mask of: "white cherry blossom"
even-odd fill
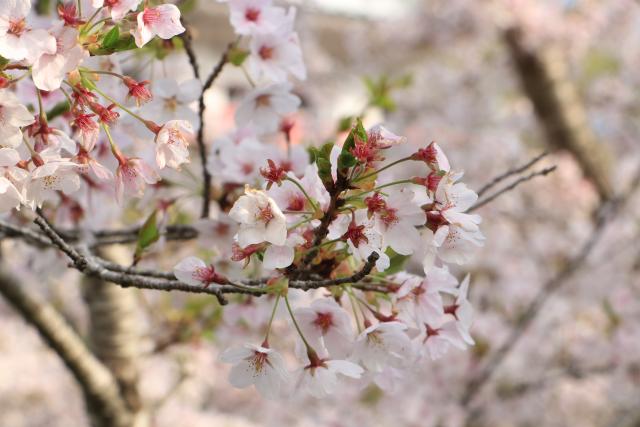
[[[356,361],[360,361],[364,367],[373,372],[381,372],[388,365],[396,367],[403,367],[408,365],[412,362],[414,357],[412,344],[405,331],[408,327],[404,324],[396,321],[380,323],[370,326],[359,335],[356,341],[353,357]]]
[[[275,398],[280,396],[287,391],[291,380],[290,375],[287,371],[283,357],[275,350],[261,346],[250,344],[246,344],[242,347],[229,349],[225,351],[220,355],[219,360],[225,363],[234,364],[229,375],[229,381],[234,387],[241,388],[247,388],[253,384],[263,397],[270,398]]]
[[[73,70],[89,55],[78,42],[78,31],[74,28],[66,26],[58,26],[51,31],[51,35],[56,39],[56,47],[55,51],[42,54],[35,62],[33,66],[33,80],[36,86],[41,90],[52,91],[59,88],[67,73]]]
[[[171,120],[164,124],[157,134],[155,139],[156,147],[156,161],[158,168],[162,169],[166,166],[176,169],[182,164],[189,162],[188,140],[193,134],[193,129],[190,123],[184,120]]]
[[[238,232],[238,242],[241,247],[245,247],[252,244],[264,242],[268,242],[280,246],[285,244],[287,237],[287,233],[286,218],[274,200],[267,196],[264,191],[251,189],[247,187],[244,195],[237,200],[229,213],[230,217],[240,223],[240,228]]]
[[[130,11],[135,11],[142,0],[92,0],[92,5],[95,9],[106,6],[109,8],[111,18],[115,21],[119,21],[123,19]]]
[[[27,26],[26,18],[31,8],[31,0],[0,0],[0,56],[10,60],[20,61],[25,59],[30,65],[43,53],[53,54],[56,50],[56,39],[43,29],[32,29]]]
[[[177,6],[173,4],[163,4],[155,7],[145,7],[144,10],[137,15],[137,28],[132,31],[137,46],[142,47],[156,36],[156,35],[163,39],[169,39],[185,31],[180,21],[180,12]]]
[[[4,146],[13,147],[18,147],[22,142],[22,134],[21,127],[27,126],[31,124],[35,121],[33,114],[28,111],[26,107],[21,104],[13,93],[6,89],[0,90],[0,144]]]
[[[282,83],[256,88],[245,97],[239,105],[235,115],[236,121],[239,126],[252,126],[260,133],[269,133],[277,130],[281,119],[284,115],[292,113],[300,106],[301,99],[291,93],[292,87],[290,83]]]
[[[364,371],[362,367],[352,362],[345,360],[327,360],[321,362],[319,366],[308,366],[301,369],[299,375],[298,385],[299,389],[307,392],[312,396],[318,398],[324,398],[335,393],[339,385],[339,376],[350,377],[348,378],[359,379]]]
[[[322,356],[329,355],[334,358],[343,358],[348,356],[352,349],[354,341],[354,334],[350,318],[346,311],[336,303],[333,299],[327,298],[320,298],[313,301],[309,307],[305,307],[297,308],[294,313],[301,329],[304,335],[314,349],[320,351]]]

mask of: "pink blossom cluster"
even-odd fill
[[[287,116],[298,108],[300,100],[290,93],[292,86],[284,80],[289,74],[302,79],[304,67],[291,22],[294,13],[271,5],[268,1],[230,1],[231,22],[238,35],[250,37],[247,64],[254,88],[240,104],[235,116],[237,131],[215,142],[209,169],[219,186],[225,190],[230,207],[202,226],[215,236],[216,247],[208,262],[191,255],[174,266],[175,277],[190,285],[209,287],[236,283],[236,277],[266,277],[273,308],[263,341],[230,348],[220,355],[220,361],[233,365],[228,380],[238,389],[253,385],[265,397],[274,398],[302,392],[321,399],[335,392],[342,380],[374,381],[383,386],[424,357],[435,359],[443,357],[451,347],[465,349],[474,343],[469,332],[472,321],[472,308],[467,298],[469,277],[459,283],[446,264],[465,264],[485,239],[479,229],[480,216],[466,213],[478,197],[460,181],[462,173],[452,170],[447,157],[435,142],[400,160],[385,163],[387,154],[408,141],[379,125],[366,130],[360,121],[354,123],[343,144],[329,143],[308,153],[288,140],[292,122]],[[368,264],[373,271],[363,283],[340,282],[306,306],[291,307],[288,283],[312,278],[337,279],[349,277]],[[270,346],[270,333],[280,300],[284,300],[296,339],[297,366],[292,372],[281,352]],[[384,180],[380,172],[406,162],[420,162],[426,166],[425,175],[397,181]],[[412,257],[422,263],[424,275],[404,273],[402,265]],[[268,142],[272,134],[283,133],[288,143],[286,148]]]
[[[187,121],[163,116],[153,111],[148,115],[162,124],[146,119],[118,100],[117,91],[128,93],[128,99],[139,105],[149,101],[154,97],[145,84],[115,71],[119,52],[141,48],[157,36],[167,40],[183,32],[178,8],[174,5],[141,6],[141,0],[93,1],[93,9],[81,15],[75,3],[61,3],[57,9],[58,17],[47,29],[34,28],[31,23],[31,2],[27,0],[5,0],[0,6],[0,121],[2,132],[2,205],[5,211],[25,205],[32,208],[43,206],[43,202],[67,198],[79,191],[83,182],[88,189],[106,191],[111,187],[120,201],[125,193],[140,197],[147,185],[160,181],[158,170],[168,167],[177,169],[189,159],[188,145],[193,126]],[[146,128],[145,139],[151,139],[155,145],[156,167],[139,158],[127,156],[123,151],[124,142],[117,137],[123,114],[138,121]],[[107,58],[108,70],[97,64],[100,57]],[[102,77],[116,81],[106,90]],[[103,162],[112,163],[115,158],[115,167],[106,166]]]

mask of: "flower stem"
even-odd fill
[[[285,180],[289,181],[296,185],[301,191],[307,199],[311,205],[314,210],[314,212],[318,212],[319,208],[308,194],[301,184],[296,180],[287,176]]]
[[[104,98],[111,102],[130,115],[142,123],[148,128],[149,121],[143,118],[137,114],[133,112],[122,104],[111,97],[95,86],[93,89]]]
[[[300,336],[303,342],[304,343],[308,353],[311,352],[315,352],[306,339],[299,326],[296,320],[290,305],[287,294],[286,296],[285,294],[284,298],[287,308],[295,328]]]
[[[354,182],[357,182],[378,174],[383,171],[401,163],[411,160],[411,156],[409,156],[397,160],[388,164],[381,168],[375,171],[370,173],[363,176],[360,176],[355,179]]]
[[[365,191],[353,196],[351,196],[345,199],[345,201],[355,200],[356,199],[366,194],[377,191],[383,188],[395,185],[405,184],[409,183],[413,183],[413,179],[406,179],[404,180],[394,181],[374,188],[370,190]]]
[[[264,342],[268,344],[268,340],[272,325],[276,312],[281,295],[277,293],[275,302],[272,311],[265,336]]]

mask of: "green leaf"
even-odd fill
[[[353,122],[354,118],[353,116],[346,116],[342,118],[341,118],[338,124],[338,128],[337,131],[340,132],[344,132],[350,129]]]
[[[319,148],[311,148],[310,152],[312,159],[316,164],[318,168],[318,175],[324,184],[325,188],[329,189],[333,184],[333,180],[331,172],[330,154],[334,144],[330,142],[325,144]]]
[[[401,255],[397,253],[390,248],[389,248],[384,252],[390,257],[390,266],[384,272],[385,276],[397,273],[403,270],[406,263],[410,257],[409,255]]]
[[[58,103],[51,109],[46,113],[47,118],[48,122],[59,116],[63,114],[64,114],[70,110],[70,104],[66,100]]]
[[[107,49],[111,48],[116,45],[119,40],[120,33],[119,31],[119,27],[116,25],[105,35],[102,41],[102,47]]]
[[[136,263],[140,260],[143,253],[148,247],[159,240],[160,234],[157,224],[157,210],[154,210],[144,223],[139,232],[134,257],[134,263]]]
[[[0,69],[2,69],[10,62],[9,59],[3,58],[5,57],[0,56]]]
[[[227,57],[230,63],[236,66],[241,66],[250,53],[248,50],[242,49],[238,47],[234,47],[228,52]]]
[[[348,169],[356,165],[357,161],[351,152],[351,151],[355,146],[356,139],[366,143],[367,139],[367,133],[363,126],[362,121],[358,118],[355,125],[350,132],[345,141],[338,159],[338,174],[345,176]]]
[[[120,52],[125,51],[136,49],[135,38],[131,34],[127,33],[119,34],[119,38],[110,46],[108,48],[103,45],[101,46],[95,45],[90,45],[89,48],[91,55],[95,56],[99,56],[110,55],[116,52]]]

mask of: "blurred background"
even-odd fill
[[[215,361],[221,349],[256,335],[269,307],[253,302],[221,308],[208,298],[106,289],[104,296],[86,291],[87,280],[66,269],[66,261],[54,250],[35,252],[19,241],[2,241],[3,256],[13,259],[12,272],[48,300],[84,336],[103,327],[91,306],[99,301],[122,299],[109,327],[115,329],[106,342],[94,343],[127,379],[133,401],[153,402],[146,418],[153,426],[454,426],[640,426],[640,199],[634,191],[640,166],[639,121],[640,3],[630,0],[302,0],[287,2],[297,8],[297,25],[308,70],[307,81],[295,86],[304,106],[296,118],[295,142],[318,145],[334,135],[341,119],[364,113],[366,125],[384,122],[386,127],[409,138],[411,150],[435,140],[444,148],[454,166],[465,171],[465,183],[477,190],[503,172],[524,164],[544,152],[550,153],[521,175],[556,164],[555,172],[532,179],[481,208],[486,245],[467,269],[472,275],[470,299],[477,312],[472,332],[477,345],[467,352],[451,352],[441,361],[426,363],[385,391],[377,387],[347,388],[328,400],[295,399],[291,402],[265,401],[252,390],[234,390],[225,380],[229,369]],[[88,426],[82,394],[64,365],[12,308],[0,299],[0,427]],[[234,37],[225,4],[207,0],[187,4],[184,15],[205,76]],[[206,143],[232,130],[234,106],[248,88],[241,72],[229,67],[206,96]],[[183,49],[153,63],[152,73],[186,80],[193,77]],[[148,262],[167,269],[194,250],[191,244],[167,242]],[[130,246],[107,247],[114,257],[130,255]]]

